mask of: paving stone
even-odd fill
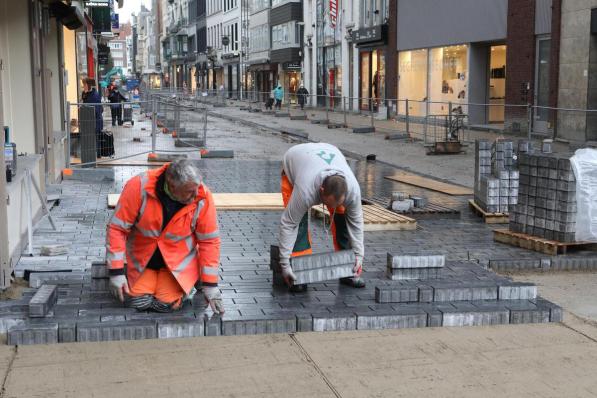
[[[445,266],[445,256],[441,255],[416,256],[394,255],[387,252],[387,265],[388,269],[415,268],[440,268]]]
[[[313,331],[319,332],[328,331],[333,331],[356,330],[356,315],[353,313],[339,313],[319,313],[313,314]]]
[[[222,333],[222,323],[221,316],[218,315],[214,315],[210,317],[206,316],[205,319],[205,336],[220,336]]]
[[[105,263],[93,263],[91,267],[91,277],[92,279],[99,278],[109,278],[109,274],[108,269]]]
[[[24,324],[13,326],[8,331],[8,345],[21,345],[44,344],[58,343],[58,323],[24,323]]]
[[[197,337],[205,335],[205,321],[203,318],[199,319],[191,318],[174,318],[170,319],[160,319],[157,323],[157,328],[158,338],[162,339],[169,338],[176,338]]]
[[[291,333],[296,332],[296,317],[292,314],[279,312],[279,313],[266,316],[264,315],[230,316],[226,313],[222,318],[222,335],[228,335],[226,336],[237,335],[259,334],[270,333]]]
[[[31,299],[29,303],[29,317],[44,317],[52,308],[56,304],[57,300],[57,285],[42,285]]]
[[[458,312],[457,308],[455,312],[444,312],[443,315],[442,326],[482,326],[486,325],[509,324],[509,310],[489,311],[468,311]]]
[[[147,320],[134,320],[122,322],[77,322],[77,342],[107,341],[134,340],[157,338],[157,325],[155,321]]]
[[[296,277],[295,284],[301,284],[319,282],[353,276],[353,269],[355,261],[354,252],[351,250],[345,250],[336,252],[316,254],[291,258],[291,267]]]
[[[45,284],[67,285],[89,283],[91,280],[89,273],[79,272],[45,272],[41,273],[30,273],[29,286],[33,288],[38,288]]]
[[[396,311],[387,311],[379,312],[375,312],[370,314],[357,314],[357,329],[362,330],[389,329],[403,328],[426,327],[428,314],[422,311],[420,313],[404,314],[396,313]]]
[[[537,286],[526,283],[512,283],[511,285],[499,286],[498,291],[498,296],[500,300],[522,300],[535,299],[537,296]]]
[[[76,334],[76,322],[72,321],[66,321],[62,322],[58,322],[58,343],[69,343],[76,342],[77,335]]]

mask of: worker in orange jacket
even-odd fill
[[[199,172],[190,161],[183,159],[137,176],[127,182],[120,197],[114,213],[107,227],[107,265],[109,270],[111,291],[121,301],[141,311],[148,310],[167,312],[180,309],[184,300],[192,298],[196,291],[194,286],[200,279],[204,296],[215,313],[223,313],[224,309],[218,284],[218,272],[220,252],[220,240],[215,207],[212,194],[202,182]]]

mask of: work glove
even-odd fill
[[[284,261],[280,259],[280,264],[282,276],[284,280],[288,286],[291,286],[292,284],[296,279],[296,277],[292,269],[288,260]]]
[[[214,314],[222,314],[225,312],[222,300],[221,293],[218,287],[209,286],[205,286],[202,288],[205,299],[209,304]]]
[[[127,279],[125,275],[116,275],[110,277],[110,290],[113,296],[118,299],[122,302],[124,302],[125,294],[129,295],[129,288]]]
[[[356,255],[355,258],[355,264],[353,268],[353,272],[355,277],[360,277],[362,270],[363,257],[359,255]]]

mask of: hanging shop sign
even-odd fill
[[[352,32],[352,41],[357,44],[372,43],[380,42],[381,43],[385,43],[387,40],[387,25],[376,25],[376,26],[365,28],[360,29]]]
[[[330,12],[329,16],[331,28],[335,29],[337,21],[338,7],[338,0],[330,0],[329,6]]]
[[[283,65],[283,69],[286,70],[300,70],[301,68],[301,64],[298,62],[284,62]]]

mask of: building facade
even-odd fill
[[[224,35],[223,30],[223,0],[206,0],[206,19],[207,41],[207,56],[208,60],[207,69],[207,88],[211,91],[217,91],[224,83],[224,73],[222,61],[222,51],[223,47],[222,40]]]

